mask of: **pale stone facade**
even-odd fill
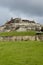
[[[0,32],[9,32],[9,30],[11,31],[15,30],[13,31],[25,31],[34,30],[38,29],[39,31],[41,29],[41,25],[36,23],[34,21],[24,20],[20,19],[22,18],[17,18],[13,19],[5,24],[5,25],[0,27]]]
[[[0,41],[30,41],[28,40],[32,41],[36,41],[34,40],[39,41],[43,41],[43,35],[38,35],[34,36],[3,36],[5,37],[1,36],[0,37]]]

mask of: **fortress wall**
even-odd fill
[[[0,37],[0,41],[29,41],[29,40],[33,41],[37,40],[35,41],[43,41],[43,35],[37,35],[35,36],[2,36]]]

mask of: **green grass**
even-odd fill
[[[14,42],[10,41],[12,42],[0,42],[0,65],[43,65],[43,42],[33,41],[20,41]]]
[[[19,32],[13,31],[11,32],[0,32],[0,36],[22,36],[31,35],[35,35],[37,33],[35,31],[31,31],[25,32]]]

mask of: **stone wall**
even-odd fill
[[[43,41],[43,35],[37,35],[36,34],[35,39],[39,41]]]
[[[39,41],[43,41],[43,35],[37,35],[35,36],[3,36],[5,37],[1,36],[0,39],[0,41],[27,41],[29,40],[36,41],[34,40]]]

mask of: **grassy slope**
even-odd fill
[[[0,36],[20,36],[31,35],[35,35],[37,33],[35,31],[31,31],[25,32],[16,32],[12,31],[14,32],[6,32],[0,33]]]
[[[0,65],[43,65],[43,42],[33,41],[25,41],[21,42],[20,41],[16,42],[0,42]]]

